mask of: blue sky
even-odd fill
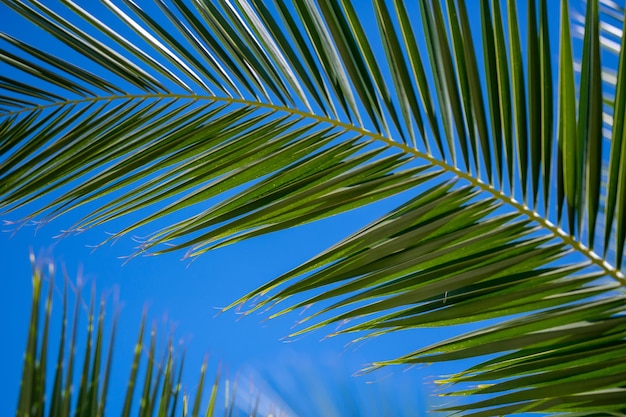
[[[122,312],[117,342],[118,352],[114,368],[120,381],[125,381],[142,312],[147,305],[150,317],[158,322],[164,337],[173,324],[178,338],[182,340],[187,351],[186,367],[187,383],[191,388],[196,380],[202,360],[207,353],[213,370],[220,361],[230,374],[272,380],[277,395],[293,405],[293,395],[286,386],[292,377],[320,381],[329,388],[344,382],[353,393],[371,398],[381,395],[397,403],[405,398],[411,408],[425,410],[440,403],[431,395],[438,389],[433,383],[435,376],[459,369],[447,364],[409,370],[398,367],[356,378],[350,376],[371,361],[392,358],[449,335],[449,331],[434,329],[389,335],[363,344],[346,346],[352,340],[347,336],[324,340],[325,330],[314,332],[289,343],[282,341],[298,318],[295,314],[266,322],[267,315],[254,315],[241,318],[232,311],[217,315],[217,309],[303,261],[395,206],[398,199],[379,203],[358,212],[334,217],[325,221],[254,239],[201,256],[191,264],[181,260],[182,252],[153,257],[137,257],[126,263],[118,257],[130,254],[135,244],[129,237],[122,238],[112,246],[103,246],[94,251],[91,247],[106,239],[106,232],[118,231],[120,224],[109,224],[81,234],[61,239],[54,237],[80,217],[77,212],[39,228],[28,226],[14,233],[10,224],[4,226],[0,238],[4,264],[4,291],[0,291],[0,310],[4,339],[1,358],[4,377],[1,381],[0,415],[12,415],[16,403],[25,344],[31,293],[29,250],[66,268],[71,279],[82,273],[87,284],[96,283],[99,293],[115,288],[119,289]],[[14,21],[0,16],[2,29],[19,31]],[[2,216],[0,220],[18,220],[29,211],[24,210]],[[111,393],[111,412],[121,405],[113,389]],[[550,2],[557,22],[558,2]],[[479,8],[474,8],[477,20]]]

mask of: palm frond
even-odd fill
[[[52,307],[55,297],[55,265],[50,262],[43,262],[31,256],[33,268],[33,294],[30,323],[16,416],[59,416],[82,415],[103,416],[110,411],[107,405],[118,315],[116,310],[111,324],[107,324],[105,315],[111,312],[103,298],[96,309],[95,302],[95,287],[90,298],[86,324],[81,322],[83,305],[81,282],[76,290],[74,314],[68,314],[71,284],[68,276],[64,277],[62,316],[54,315]],[[220,406],[216,406],[218,389],[223,392],[225,381],[217,371],[208,402],[203,402],[207,366],[206,359],[201,368],[199,382],[192,392],[186,392],[182,382],[184,355],[177,352],[170,339],[161,360],[156,327],[150,330],[150,340],[146,344],[146,314],[140,324],[128,381],[124,384],[114,384],[113,390],[123,389],[117,395],[124,400],[120,415],[165,416],[180,415],[194,417],[202,415],[213,416],[217,410],[227,413],[243,408],[244,404],[226,396],[229,406],[222,410]],[[49,331],[60,318],[61,334],[56,347]],[[54,352],[56,348],[58,353],[53,373],[48,373],[49,352]],[[82,365],[80,369],[74,366],[78,354],[77,345],[83,352]],[[105,335],[105,328],[110,328],[110,333]],[[42,294],[47,286],[47,295]],[[247,415],[262,415],[256,412]]]
[[[378,32],[349,1],[311,0],[156,1],[156,6],[143,8],[131,1],[107,2],[88,10],[69,0],[59,6],[4,0],[5,9],[26,19],[67,51],[54,55],[9,33],[1,34],[0,62],[14,77],[1,77],[0,206],[5,213],[28,207],[33,217],[47,222],[80,206],[98,203],[70,231],[81,231],[135,213],[144,214],[111,238],[133,233],[150,225],[169,223],[143,240],[137,254],[185,249],[190,257],[244,239],[329,217],[404,192],[406,203],[300,266],[237,301],[234,305],[263,295],[253,310],[293,297],[297,299],[277,315],[318,301],[321,307],[306,319],[317,319],[307,330],[337,321],[352,320],[345,332],[365,332],[365,337],[427,325],[449,325],[499,318],[502,322],[380,364],[446,360],[490,354],[501,355],[449,379],[453,384],[487,380],[496,385],[459,393],[490,394],[489,400],[459,405],[456,410],[484,409],[475,415],[529,411],[585,412],[592,409],[624,410],[624,402],[608,407],[625,387],[625,371],[611,361],[620,355],[622,342],[626,179],[624,34],[612,49],[617,53],[613,99],[607,97],[606,32],[601,19],[623,18],[625,10],[605,2],[587,1],[580,48],[573,42],[568,1],[561,1],[559,40],[549,37],[555,20],[547,0],[529,0],[524,14],[515,1],[481,1],[475,20],[463,0],[409,2],[373,0],[372,12]],[[597,349],[597,362],[576,362],[583,349]],[[596,376],[591,365],[608,370]],[[78,53],[86,65],[71,62]]]

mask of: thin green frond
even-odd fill
[[[98,307],[92,302],[87,312],[88,326],[76,326],[82,313],[78,308],[72,318],[73,335],[71,342],[67,339],[69,286],[67,280],[64,286],[62,316],[54,314],[52,306],[55,297],[54,264],[30,257],[33,267],[33,287],[32,312],[26,344],[23,373],[16,413],[17,417],[86,415],[95,416],[106,415],[110,391],[121,398],[126,390],[126,395],[121,416],[133,415],[160,416],[180,415],[183,405],[178,402],[183,370],[183,359],[169,341],[161,362],[155,358],[160,355],[157,345],[157,331],[152,330],[148,352],[144,349],[145,313],[139,327],[138,340],[127,383],[120,381],[110,385],[112,353],[115,349],[117,314],[113,318],[110,335],[105,333],[106,315],[109,309],[104,297]],[[52,372],[48,373],[47,364],[49,350],[56,342],[50,330],[59,319],[61,323],[61,335],[58,354]],[[218,391],[223,391],[223,381],[218,370],[212,387],[206,417],[215,416],[222,410],[216,406]],[[194,406],[192,415],[199,415],[201,401],[206,389],[201,382],[192,395]],[[72,358],[77,353],[84,358],[81,368],[73,369]],[[76,401],[70,398],[71,386],[79,387]],[[207,365],[206,360],[201,369],[201,381],[206,378]],[[231,407],[243,408],[243,404],[234,398]],[[143,384],[143,391],[138,396],[135,388]],[[80,303],[80,287],[75,296]],[[83,352],[73,352],[79,345]],[[96,295],[92,290],[92,301]]]

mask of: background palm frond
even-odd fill
[[[199,380],[190,393],[182,382],[184,354],[179,353],[170,337],[163,352],[159,352],[156,326],[150,330],[150,340],[146,340],[146,315],[142,318],[127,382],[121,384],[110,380],[115,349],[115,338],[119,311],[115,310],[112,324],[107,323],[105,318],[110,312],[103,297],[97,307],[93,288],[88,308],[81,295],[82,289],[80,280],[76,289],[74,308],[69,313],[72,283],[66,275],[64,279],[61,316],[53,314],[52,307],[55,296],[55,265],[37,260],[31,254],[33,291],[30,324],[16,416],[58,416],[85,415],[102,416],[110,412],[112,403],[108,403],[110,389],[127,391],[118,395],[124,402],[119,404],[121,415],[153,415],[214,416],[216,410],[231,413],[245,405],[234,401],[237,395],[224,393],[224,384],[229,382],[220,376],[219,369],[211,387],[208,401],[202,401],[207,368],[206,362],[202,365]],[[57,346],[50,329],[58,328],[60,322],[60,335]],[[218,405],[218,389],[225,395],[224,410]],[[80,323],[85,307],[87,323]],[[51,369],[47,362],[51,362],[55,365]],[[57,358],[49,357],[56,352]]]
[[[71,228],[75,232],[137,212],[144,215],[113,236],[118,237],[170,218],[170,224],[143,239],[138,253],[187,249],[188,257],[254,236],[310,222],[404,192],[406,203],[307,262],[234,303],[262,296],[254,310],[293,297],[297,300],[277,314],[317,302],[322,306],[306,318],[319,320],[306,329],[352,319],[345,332],[365,331],[367,336],[418,327],[514,317],[380,364],[449,360],[493,354],[500,355],[447,380],[454,383],[496,383],[456,393],[489,394],[488,400],[457,406],[457,410],[483,409],[473,415],[507,414],[519,411],[586,412],[590,410],[624,411],[625,369],[614,362],[622,350],[626,178],[624,34],[612,47],[619,57],[605,59],[602,19],[623,18],[624,9],[607,2],[587,1],[580,44],[573,43],[568,1],[561,1],[560,30],[556,33],[547,0],[528,0],[525,15],[514,1],[481,1],[478,14],[470,14],[464,0],[406,2],[374,0],[371,10],[377,33],[350,1],[275,0],[271,5],[259,0],[157,1],[155,7],[143,9],[131,1],[108,1],[90,11],[69,0],[54,8],[37,1],[3,1],[4,5],[89,62],[82,67],[7,33],[1,35],[0,62],[15,77],[1,77],[0,206],[7,212],[39,202],[32,216],[47,221],[85,204],[102,201]],[[607,98],[606,65],[615,60],[614,99]]]

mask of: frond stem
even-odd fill
[[[475,177],[437,158],[430,154],[395,141],[384,135],[370,131],[365,128],[337,120],[327,116],[323,116],[298,109],[240,98],[184,94],[169,94],[134,94],[110,96],[102,96],[71,100],[22,109],[4,114],[5,117],[17,115],[21,113],[72,104],[125,99],[177,99],[206,100],[244,105],[292,114],[344,129],[383,142],[389,146],[397,148],[406,153],[425,160],[431,164],[439,167],[467,181],[472,185],[490,194],[497,199],[511,206],[530,219],[549,231],[557,238],[587,258],[590,262],[598,267],[621,284],[626,285],[626,278],[624,274],[593,251],[561,228],[539,214],[523,203]]]

